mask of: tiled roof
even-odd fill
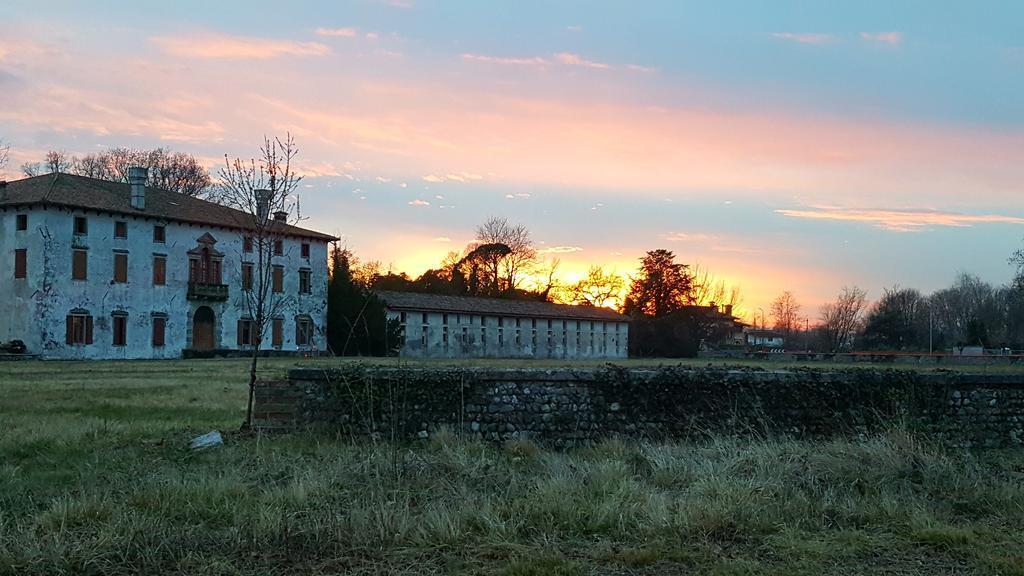
[[[452,296],[420,293],[385,291],[375,291],[377,295],[382,298],[389,308],[395,310],[445,312],[500,316],[511,316],[628,322],[630,318],[607,308],[558,304],[529,300],[521,300]]]
[[[130,184],[101,180],[82,176],[60,173],[54,173],[8,182],[0,191],[0,206],[48,205],[151,217],[183,222],[240,229],[251,229],[252,216],[244,212],[225,206],[157,188],[145,187],[145,209],[139,211],[130,205]],[[330,241],[338,239],[330,235],[285,224],[282,234]]]

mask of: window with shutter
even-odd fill
[[[72,261],[72,280],[87,280],[87,275],[88,261],[87,250],[78,249],[73,250]]]
[[[281,318],[274,318],[272,324],[272,346],[280,348],[283,344],[283,324],[284,320]]]
[[[299,271],[299,294],[307,294],[311,293],[311,273],[309,269],[303,269]]]
[[[122,221],[115,221],[114,236],[117,239],[127,239],[127,226],[126,222]]]
[[[242,263],[242,290],[251,290],[253,286],[253,263]]]
[[[17,279],[24,279],[27,275],[27,249],[15,249],[14,277]]]
[[[165,243],[166,237],[166,231],[165,226],[161,225],[155,225],[153,231],[153,239],[154,243]]]
[[[92,317],[86,310],[76,309],[66,316],[66,344],[71,345],[86,345],[92,343]]]
[[[283,240],[278,239],[274,241],[273,246],[273,253],[278,256],[283,255]]]
[[[28,214],[18,214],[16,218],[16,231],[23,231],[27,230],[28,224]]]
[[[272,273],[272,286],[273,292],[278,293],[283,292],[283,278],[284,270],[283,266],[278,266],[274,265]]]
[[[305,259],[310,258],[310,243],[301,243],[301,257]]]
[[[250,319],[241,319],[238,321],[237,338],[237,342],[239,346],[248,345],[254,345],[256,339],[254,322]]]
[[[153,284],[159,286],[166,285],[166,255],[153,255]]]
[[[123,252],[114,252],[114,268],[113,283],[127,283],[128,277],[128,254]]]
[[[87,218],[83,217],[74,217],[74,235],[87,235],[88,229]]]
[[[112,346],[126,346],[127,318],[127,314],[121,313],[114,313],[112,316]]]
[[[165,345],[166,317],[159,315],[154,315],[152,318],[152,347],[161,347]]]
[[[309,346],[312,341],[312,320],[307,316],[300,316],[296,318],[296,331],[295,336],[296,346]]]

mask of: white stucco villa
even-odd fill
[[[245,229],[252,216],[224,206],[145,186],[145,169],[132,169],[131,183],[119,183],[66,174],[49,174],[0,184],[0,341],[22,340],[30,353],[46,358],[106,359],[173,358],[192,353],[210,354],[248,349],[254,344],[252,319],[248,315],[244,291],[252,285],[252,244]],[[261,347],[286,352],[325,349],[325,336],[328,245],[335,237],[280,222],[281,242],[273,247],[273,288],[288,305],[273,319]]]

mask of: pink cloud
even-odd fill
[[[579,66],[597,69],[607,69],[611,67],[607,64],[586,59],[577,54],[564,52],[555,54],[554,57],[557,61],[565,65]]]
[[[657,72],[657,68],[644,66],[634,64],[630,64],[626,66],[628,70],[645,73],[652,73]]]
[[[323,56],[331,53],[330,47],[316,42],[304,42],[213,34],[204,34],[195,36],[161,36],[150,39],[167,54],[179,57],[201,59],[267,59],[283,56]]]
[[[859,222],[870,223],[879,228],[895,232],[912,232],[925,230],[931,227],[969,227],[975,224],[997,223],[1024,224],[1024,218],[1012,216],[991,214],[985,215],[973,215],[950,212],[925,210],[869,209],[851,209],[828,206],[821,206],[808,209],[787,209],[774,211],[785,216],[809,219]]]
[[[898,45],[902,43],[902,34],[898,32],[885,32],[875,33],[861,32],[859,35],[862,40],[892,45]]]
[[[354,37],[358,34],[355,28],[322,28],[316,28],[315,33],[320,36],[331,37],[345,37],[349,38]]]
[[[538,57],[499,57],[477,54],[465,53],[460,56],[463,60],[505,65],[543,67],[549,63],[545,59]]]
[[[832,43],[836,41],[835,35],[824,33],[803,33],[781,32],[777,32],[772,34],[774,38],[802,44],[819,45]]]

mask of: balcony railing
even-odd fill
[[[194,283],[188,283],[187,300],[224,301],[228,299],[228,285],[222,284]]]

